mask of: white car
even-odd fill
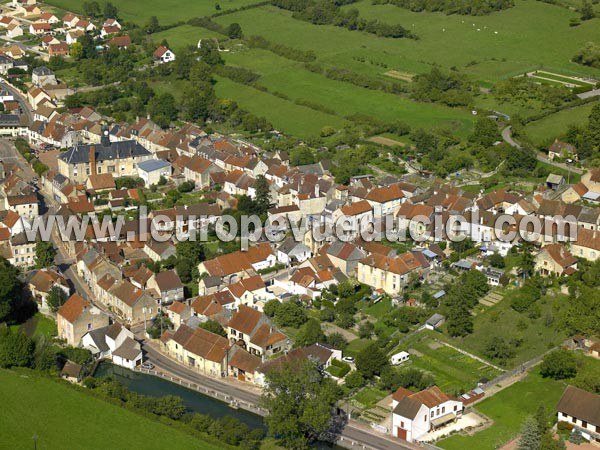
[[[350,356],[346,356],[341,359],[345,362],[352,363],[354,363],[354,358]]]

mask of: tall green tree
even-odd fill
[[[11,331],[10,328],[0,329],[0,367],[4,368],[19,367],[31,367],[33,362],[35,347],[34,342],[21,331]]]
[[[577,363],[573,353],[565,349],[558,349],[547,354],[544,358],[540,367],[540,374],[544,377],[549,377],[558,380],[572,378],[577,374]]]
[[[522,427],[517,449],[520,450],[535,450],[539,449],[541,437],[537,422],[533,417],[527,418]]]
[[[309,319],[305,324],[301,326],[298,333],[295,338],[296,345],[301,347],[308,346],[312,345],[318,342],[325,342],[326,337],[321,328],[320,322],[315,319]]]
[[[118,17],[118,12],[117,7],[110,2],[107,2],[104,7],[103,14],[104,18],[107,19],[117,19]]]
[[[36,268],[40,269],[49,267],[54,265],[54,259],[56,255],[56,250],[51,242],[46,242],[39,239],[36,243],[36,249],[35,262]]]
[[[269,412],[265,420],[270,434],[278,439],[280,444],[287,449],[305,449],[330,427],[332,420],[332,408],[340,397],[339,387],[330,379],[321,374],[314,363],[309,360],[304,360],[293,366],[287,363],[279,370],[269,371],[266,376],[266,387],[263,391],[262,404]]]
[[[266,213],[269,207],[271,202],[270,187],[268,182],[264,175],[260,175],[256,178],[255,187],[256,193],[255,202],[256,206],[256,210],[259,215]]]
[[[367,379],[371,379],[376,375],[380,375],[383,368],[389,364],[385,354],[374,341],[373,342],[361,350],[356,356],[356,369]]]
[[[11,322],[16,320],[19,312],[26,300],[23,294],[23,286],[19,279],[19,271],[5,259],[0,257],[0,323],[7,321]]]
[[[229,25],[226,32],[230,39],[241,39],[243,36],[242,29],[239,23],[234,22]]]
[[[46,303],[47,301],[48,306],[52,312],[56,312],[64,303],[66,300],[66,294],[62,289],[57,286],[53,286],[50,290],[47,296]]]

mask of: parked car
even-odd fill
[[[346,356],[341,359],[345,362],[351,363],[354,363],[354,358],[350,356]]]
[[[141,367],[147,370],[150,370],[154,368],[156,366],[150,362],[146,362],[142,363]]]

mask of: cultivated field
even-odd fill
[[[0,369],[0,396],[3,408],[0,412],[0,448],[13,449],[28,449],[33,448],[32,436],[37,435],[37,449],[106,449],[129,448],[162,449],[167,448],[216,450],[225,447],[200,440],[159,422],[138,415],[125,409],[113,405],[50,379],[41,377],[33,371],[14,372]]]

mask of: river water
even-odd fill
[[[233,416],[246,424],[251,428],[258,428],[267,431],[262,417],[242,409],[231,409],[228,404],[185,387],[161,378],[133,371],[108,363],[103,362],[98,367],[94,375],[95,377],[110,376],[121,383],[133,392],[154,397],[160,397],[166,395],[174,395],[182,398],[185,406],[191,411],[211,416],[213,418],[220,418],[226,416]],[[330,445],[320,441],[312,447],[317,450],[343,450],[342,447]]]
[[[234,416],[252,428],[258,428],[266,430],[262,417],[241,409],[233,409],[223,402],[195,391],[155,376],[134,372],[124,368],[107,363],[101,363],[95,373],[94,377],[110,376],[124,385],[133,392],[154,397],[160,397],[166,395],[174,395],[182,398],[185,405],[191,411],[208,415],[214,418],[220,418],[226,416]]]

